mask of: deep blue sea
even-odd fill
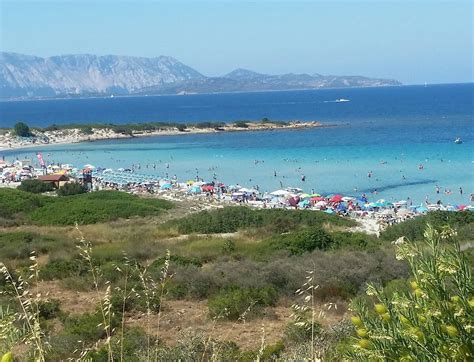
[[[466,84],[299,91],[136,97],[0,102],[0,126],[12,126],[18,119],[34,126],[70,123],[124,123],[153,121],[186,122],[211,121],[257,120],[266,117],[276,120],[316,120],[336,127],[290,131],[247,132],[200,135],[186,135],[106,141],[68,145],[40,147],[47,161],[72,163],[78,167],[90,162],[97,166],[117,168],[140,164],[142,173],[175,174],[183,181],[198,175],[208,179],[215,173],[220,181],[251,186],[259,185],[261,189],[271,191],[281,187],[293,186],[325,194],[338,193],[357,195],[363,192],[370,193],[372,199],[396,200],[409,198],[422,203],[427,195],[431,203],[440,200],[451,204],[469,203],[469,194],[474,192],[474,129],[473,116],[474,84]],[[40,149],[30,149],[3,152],[6,158],[31,157]],[[462,137],[463,145],[454,144],[455,137]],[[349,99],[349,102],[333,102],[339,98]],[[440,194],[435,193],[436,184],[442,189]],[[158,165],[156,170],[150,167],[154,162]],[[444,194],[445,189],[452,190],[452,194]],[[301,180],[301,175],[306,175],[306,182]],[[372,170],[372,178],[366,176]]]

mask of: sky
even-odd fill
[[[208,76],[222,75],[236,68],[244,68],[267,74],[298,73],[344,75],[362,75],[397,79],[406,84],[473,82],[473,3],[469,1],[442,1],[432,0],[406,1],[307,1],[192,1],[177,0],[163,1],[139,0],[125,2],[118,0],[64,0],[48,1],[0,0],[0,50],[42,56],[84,53],[103,55],[109,54],[153,57],[161,55],[172,56]]]

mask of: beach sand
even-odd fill
[[[246,122],[247,127],[239,127],[234,124],[227,124],[217,129],[213,128],[200,128],[192,126],[181,131],[175,127],[166,127],[156,130],[146,130],[142,131],[132,130],[131,133],[118,133],[112,128],[92,128],[90,134],[85,134],[81,128],[68,128],[48,131],[33,129],[34,137],[28,138],[17,137],[12,130],[8,130],[4,134],[0,134],[0,151],[5,150],[9,150],[46,145],[65,144],[69,144],[83,142],[91,142],[101,140],[117,139],[137,137],[168,136],[179,135],[230,132],[281,130],[302,129],[307,128],[328,127],[316,121],[294,121],[282,124],[276,123]]]

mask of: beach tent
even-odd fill
[[[163,190],[167,190],[172,188],[172,184],[170,183],[166,183],[168,184],[164,184],[160,186],[160,189]]]
[[[323,212],[330,214],[334,214],[335,212],[335,211],[331,209],[328,209]]]
[[[318,201],[314,206],[318,208],[325,207],[327,204],[327,202],[322,200],[320,201]]]
[[[425,213],[429,210],[426,207],[422,206],[418,207],[416,209],[417,212],[421,213]]]

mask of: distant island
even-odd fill
[[[392,86],[401,85],[397,80],[372,78],[361,76],[342,76],[311,74],[299,74],[267,75],[244,69],[238,69],[219,77],[208,77],[171,57],[163,56],[152,58],[108,55],[100,56],[87,54],[54,56],[46,58],[7,52],[0,52],[0,99],[11,99],[55,98],[132,95],[162,95],[229,92],[322,89],[326,88]]]

